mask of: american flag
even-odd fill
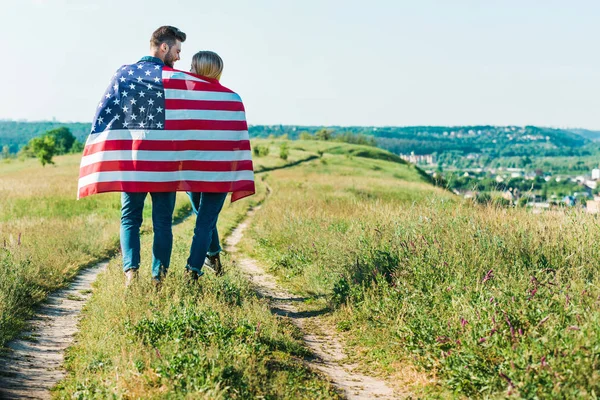
[[[97,108],[90,134],[86,142],[80,167],[78,198],[104,192],[159,192],[182,191],[205,192],[232,192],[232,202],[255,193],[254,177],[249,138],[243,103],[237,94],[221,85],[216,80],[173,69],[155,62],[142,60],[138,63],[121,67],[113,76]]]

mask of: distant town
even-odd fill
[[[541,169],[529,170],[525,168],[503,167],[494,168],[490,167],[468,168],[443,167],[437,163],[435,154],[411,154],[400,154],[401,158],[422,168],[431,176],[438,180],[442,180],[447,188],[466,199],[472,199],[476,201],[495,201],[507,205],[530,207],[540,210],[561,207],[583,207],[590,213],[600,213],[600,167],[594,168],[585,173],[575,174],[555,174]],[[473,159],[478,158],[478,154],[466,154],[466,158]]]

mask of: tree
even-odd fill
[[[74,154],[82,152],[84,148],[84,144],[77,140],[75,140],[72,145],[69,152]]]
[[[63,154],[68,153],[71,149],[76,139],[69,129],[65,127],[62,127],[45,132],[43,136],[49,136],[53,138],[55,143],[56,154]]]
[[[323,129],[318,130],[315,134],[315,137],[319,140],[327,141],[332,139],[333,135],[333,131],[328,129],[323,128]]]
[[[43,166],[47,164],[53,164],[52,158],[56,153],[56,145],[55,140],[52,136],[48,135],[44,135],[39,137],[31,139],[27,146],[30,150],[33,155],[38,158]]]

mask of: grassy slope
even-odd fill
[[[174,228],[174,246],[171,271],[162,289],[158,294],[150,288],[150,235],[144,236],[142,244],[143,252],[139,286],[125,292],[119,258],[112,260],[107,271],[98,278],[91,301],[86,305],[77,344],[70,349],[67,359],[69,375],[56,389],[54,395],[58,398],[194,398],[216,399],[221,398],[337,398],[329,383],[306,368],[301,360],[308,354],[297,330],[291,324],[272,315],[266,302],[256,297],[245,278],[232,267],[232,260],[226,255],[223,262],[228,271],[224,278],[216,279],[210,274],[204,275],[199,286],[191,286],[185,281],[183,273],[193,229],[193,218]],[[249,207],[265,197],[264,187],[258,179],[258,194],[226,206],[220,216],[218,229],[225,237],[243,217]],[[258,170],[266,166],[284,166],[274,151],[271,156],[257,159],[255,165]],[[293,150],[288,161],[304,158],[309,154]]]
[[[25,320],[32,314],[33,307],[45,298],[48,293],[62,286],[75,275],[79,269],[115,252],[118,247],[118,237],[120,206],[119,194],[109,194],[76,201],[79,156],[62,156],[56,158],[56,165],[41,167],[36,159],[0,163],[0,266],[2,270],[0,277],[0,348],[23,328]],[[178,207],[188,207],[183,196],[178,203]]]
[[[406,365],[416,365],[436,382],[423,389],[427,396],[464,395],[471,397],[589,397],[600,392],[600,356],[597,340],[600,335],[600,273],[600,256],[597,245],[600,235],[596,217],[574,213],[534,215],[518,209],[481,208],[449,198],[448,194],[423,183],[419,174],[397,164],[325,154],[324,159],[292,169],[270,172],[268,180],[274,192],[256,218],[252,232],[253,239],[245,248],[268,264],[285,285],[313,298],[311,306],[334,307],[330,319],[344,335],[355,359],[371,372],[378,371],[401,383],[414,382],[415,375],[406,376]],[[327,297],[328,305],[317,299]]]

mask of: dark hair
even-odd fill
[[[185,42],[186,38],[186,34],[178,29],[172,26],[161,26],[153,32],[150,42],[153,47],[159,47],[162,43],[166,43],[171,47],[175,45],[177,40]]]

